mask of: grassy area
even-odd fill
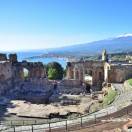
[[[101,105],[106,106],[112,103],[114,100],[117,94],[117,91],[114,90],[110,88],[108,91],[108,93],[105,97],[104,95],[103,102],[103,104]]]
[[[132,87],[132,79],[129,79],[128,82]]]
[[[90,108],[90,113],[95,112],[99,110],[112,103],[115,99],[117,95],[117,91],[116,91],[111,88],[109,88],[108,93],[105,97],[104,95],[103,102],[101,103],[98,102],[93,104]]]

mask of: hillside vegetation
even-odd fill
[[[132,79],[129,79],[128,82],[132,87]]]

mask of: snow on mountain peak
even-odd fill
[[[132,37],[132,33],[126,33],[128,34],[124,34],[117,36],[117,38],[124,37]]]

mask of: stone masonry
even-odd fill
[[[128,62],[109,62],[108,60],[108,56],[106,52],[106,50],[104,50],[102,54],[102,60],[98,61],[86,61],[72,62],[68,62],[67,65],[67,74],[66,78],[69,80],[74,80],[83,82],[87,82],[88,83],[92,86],[97,86],[97,87],[102,85],[104,83],[102,82],[109,83],[121,83],[130,78],[132,78],[132,63]]]
[[[90,76],[92,77],[91,84],[94,85],[99,85],[103,83],[104,79],[104,63],[102,62],[90,61],[80,62],[82,61],[78,62],[68,63],[67,68],[67,79],[79,80],[83,82],[84,82],[85,78],[85,76]]]
[[[14,87],[14,82],[17,80],[19,80],[19,83],[24,81],[25,79],[29,80],[36,78],[37,80],[41,80],[41,79],[46,77],[46,69],[43,64],[44,63],[38,62],[25,62],[27,61],[18,62],[17,57],[17,55],[15,54],[9,54],[9,56],[8,58],[6,54],[0,54],[0,94],[3,93],[4,93],[10,89]],[[24,69],[27,69],[28,73],[26,78],[25,78],[24,73]]]

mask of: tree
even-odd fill
[[[51,62],[53,63],[49,63],[47,66],[47,68],[48,78],[52,80],[61,80],[63,77],[64,71],[61,65],[57,62]]]

